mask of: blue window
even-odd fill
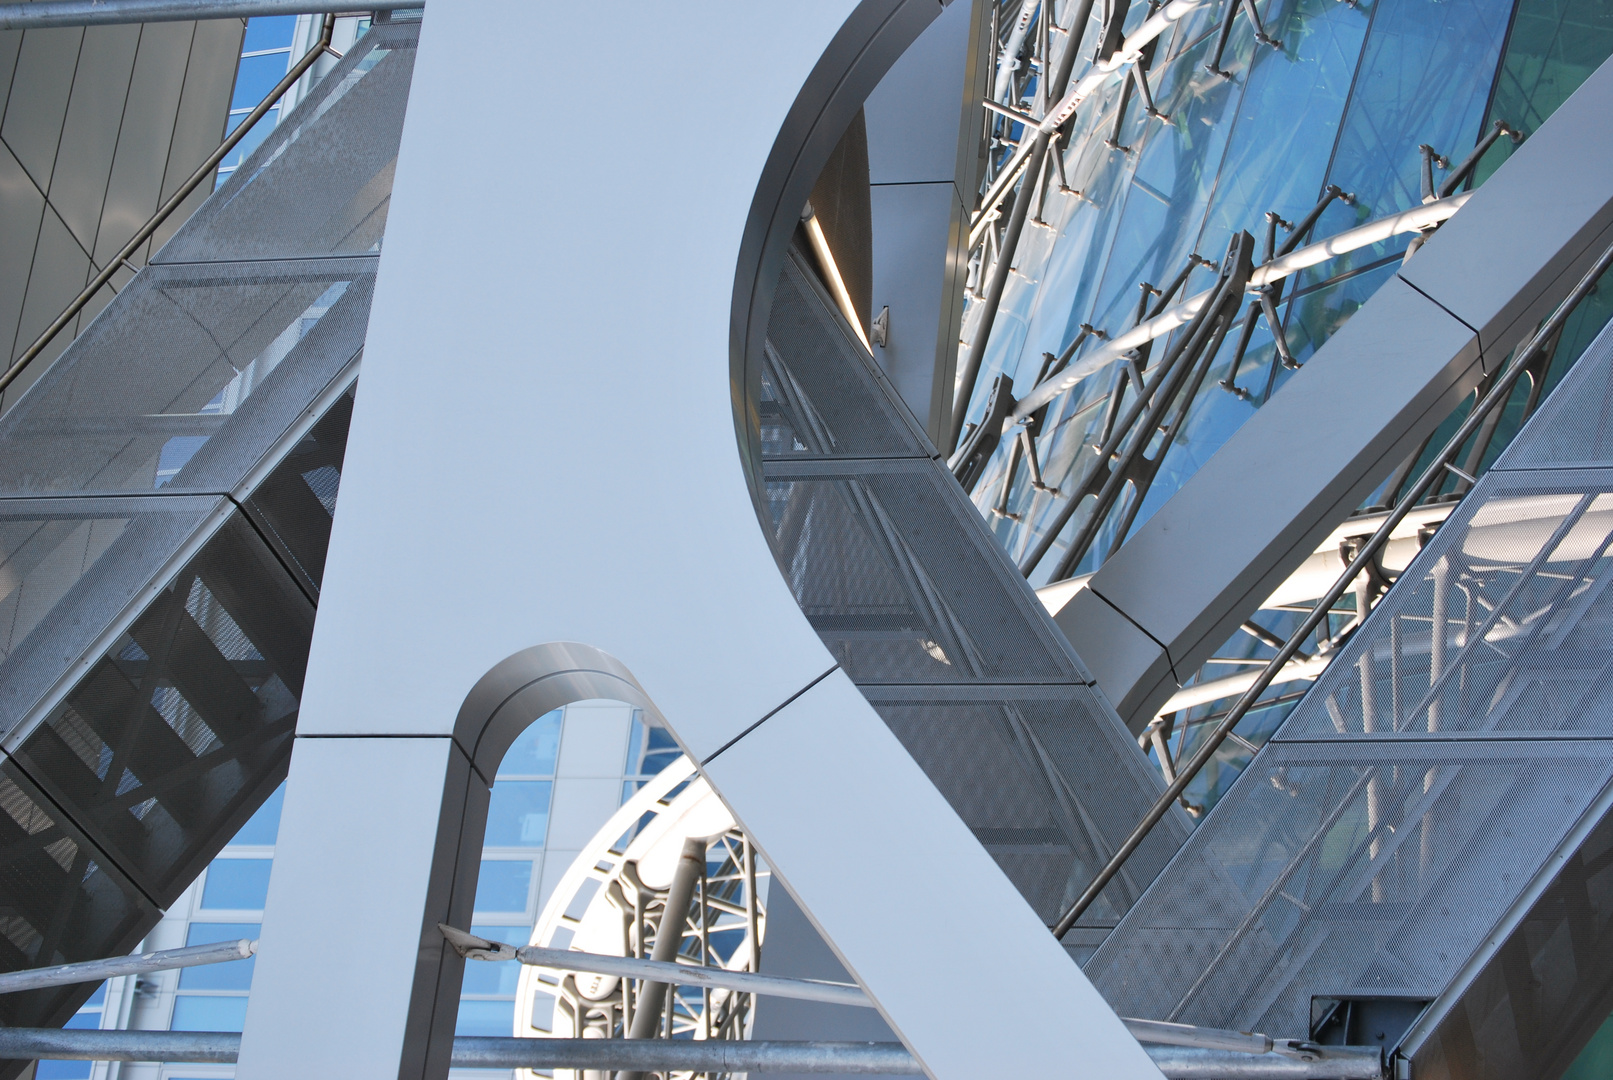
[[[491,799],[487,829],[484,843],[491,846],[541,847],[544,843],[552,784],[548,781],[528,781],[498,780],[491,790]]]
[[[513,1033],[514,1001],[461,1000],[455,1031],[455,1035],[488,1036],[509,1036]]]
[[[493,911],[524,912],[527,908],[527,902],[534,866],[533,862],[522,860],[484,860],[481,864],[474,908],[478,911]]]
[[[255,961],[254,957],[245,959],[181,969],[179,984],[180,990],[246,990],[250,988]],[[243,939],[257,939],[261,926],[256,923],[192,923],[187,932],[187,946]]]
[[[202,909],[223,910],[260,910],[264,908],[272,863],[270,859],[225,859],[216,859],[208,868],[201,903]]]
[[[295,31],[296,15],[278,16],[254,17],[248,21],[243,40],[242,54],[274,49],[290,49]]]
[[[552,776],[555,770],[561,726],[562,710],[556,710],[539,718],[517,737],[499,767],[499,774],[519,776]]]
[[[289,53],[272,53],[267,55],[243,57],[240,62],[231,103],[231,109],[249,109],[257,105],[287,73],[289,66]]]
[[[240,1032],[243,1028],[248,999],[244,996],[181,995],[176,998],[170,1029],[176,1031],[213,1031]]]
[[[464,994],[513,996],[516,992],[521,965],[514,960],[502,962],[470,961],[466,963],[462,989]],[[532,931],[529,926],[473,925],[470,932],[476,936],[520,946],[527,944]],[[501,1034],[510,1033],[507,1027]]]
[[[283,805],[285,788],[283,783],[241,828],[230,843],[238,845],[272,845],[276,842],[280,818]]]

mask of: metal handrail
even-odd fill
[[[355,8],[354,0],[25,0],[21,2],[0,3],[0,30],[15,30],[260,17],[280,15],[325,14],[370,16],[373,9]],[[422,8],[426,0],[407,0],[407,8]]]
[[[203,163],[159,208],[62,313],[45,329],[27,350],[0,375],[0,392],[4,391],[21,373],[82,310],[123,266],[138,272],[128,261],[195,189],[211,176],[218,165],[275,104],[325,52],[341,57],[331,46],[335,22],[334,14],[326,14],[320,39],[288,72]]]
[[[1555,336],[1576,307],[1613,263],[1613,246],[1609,246],[1529,341],[1515,353],[1512,362],[1410,489],[1403,496],[1312,611],[1291,634],[1255,680],[1187,762],[1178,764],[1177,776],[1078,899],[1052,929],[1055,937],[1062,938],[1074,925],[1182,793],[1310,635],[1331,612],[1333,606],[1382,549],[1392,531],[1446,473],[1465,442],[1475,433],[1490,413],[1507,401],[1518,379]]]

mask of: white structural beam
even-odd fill
[[[1613,209],[1613,66],[1604,65],[1499,169],[1414,257],[1109,560],[1055,617],[1131,728],[1140,729],[1178,688],[1177,679],[1196,670],[1438,424],[1485,371],[1493,371],[1608,245]]]
[[[618,697],[660,714],[695,761],[712,758],[706,774],[862,987],[930,1076],[1049,1075],[1081,1066],[1116,1080],[1158,1080],[1157,1069],[828,654],[794,601],[760,528],[738,442],[730,364],[735,278],[757,188],[779,138],[826,157],[838,131],[782,132],[801,94],[865,94],[891,60],[940,10],[933,0],[762,5],[726,0],[646,6],[612,26],[610,79],[591,52],[563,46],[598,35],[594,8],[513,0],[432,0],[422,34],[310,664],[237,1076],[245,1080],[333,1074],[366,1080],[446,1077],[463,963],[436,926],[469,924],[490,776],[517,729],[550,707],[591,696]],[[575,87],[587,85],[594,109],[633,118],[630,161],[602,157],[582,176],[560,149],[575,144]],[[1015,1038],[989,1041],[957,1018],[957,970],[984,984],[1016,988]],[[371,943],[361,963],[308,928],[361,923]],[[715,129],[709,102],[726,103]]]

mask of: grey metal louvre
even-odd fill
[[[888,382],[854,339],[803,261],[793,252],[781,275],[769,325],[761,407],[765,507],[782,573],[823,642],[1038,915],[1052,924],[1156,799],[1162,784],[1016,569],[1011,565]],[[1174,808],[1118,880],[1112,883],[1066,945],[1082,958],[1136,898],[1188,834],[1183,814]]]

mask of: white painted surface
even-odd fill
[[[310,1066],[355,1079],[431,1075],[403,1044],[401,1028],[415,964],[426,957],[421,906],[438,802],[425,749],[451,730],[462,700],[481,675],[518,650],[550,641],[586,642],[623,662],[694,756],[704,758],[830,669],[832,660],[791,598],[757,522],[740,467],[729,388],[729,309],[742,229],[766,155],[800,86],[853,5],[847,0],[765,5],[737,2],[630,4],[613,24],[609,67],[624,77],[599,79],[594,8],[513,0],[434,0],[424,25],[308,677],[240,1074],[246,1080],[308,1075]],[[749,818],[806,905],[936,1077],[1059,1073],[1078,1061],[1115,1080],[1159,1074],[861,696],[838,674],[718,759],[736,811]],[[957,1022],[959,962],[980,985],[1029,987],[1009,1044]],[[574,152],[579,87],[592,113],[630,119],[632,171]],[[344,925],[379,877],[396,890],[395,910],[370,925],[362,964],[308,930]],[[896,852],[851,887],[847,863],[880,837]],[[566,527],[591,512],[618,521],[632,520],[613,531]],[[870,912],[902,912],[899,932]],[[717,129],[706,102],[725,102]],[[356,858],[349,836],[374,844]]]

